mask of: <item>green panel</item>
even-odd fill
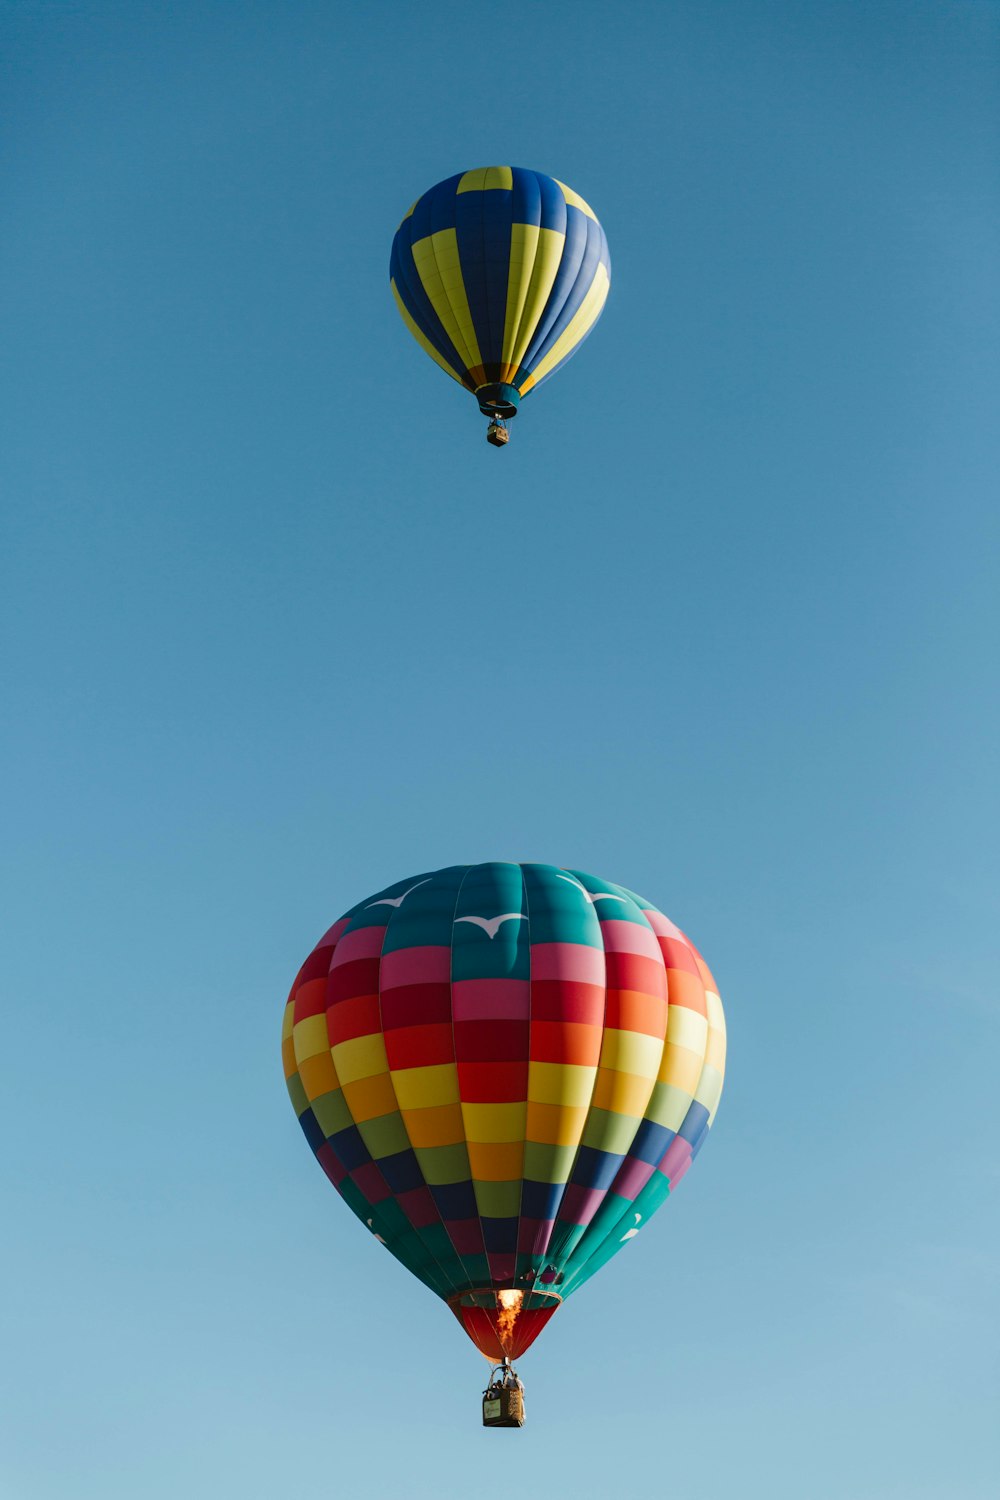
[[[480,1215],[487,1218],[516,1218],[519,1214],[522,1182],[518,1179],[510,1181],[484,1181],[474,1180],[473,1186]]]
[[[394,1155],[409,1149],[410,1143],[401,1115],[397,1110],[393,1112],[367,1121],[357,1126],[363,1141],[374,1159],[378,1159]]]
[[[568,1179],[576,1154],[576,1147],[572,1145],[556,1145],[527,1141],[525,1145],[524,1168],[524,1177],[534,1181],[554,1183],[565,1183]]]
[[[491,1284],[491,1276],[487,1257],[484,1253],[480,1255],[467,1255],[463,1257],[463,1264],[469,1274],[467,1284],[471,1286],[487,1286]]]
[[[447,1185],[469,1180],[470,1172],[466,1146],[464,1141],[453,1145],[413,1148],[425,1180],[428,1185]]]
[[[299,1118],[309,1106],[309,1101],[300,1077],[299,1073],[295,1072],[285,1080],[291,1102],[296,1114]]]
[[[628,1152],[637,1132],[642,1119],[614,1113],[592,1106],[588,1115],[582,1138],[582,1144],[611,1154],[624,1156]]]
[[[350,1126],[354,1123],[341,1089],[338,1088],[314,1100],[311,1107],[319,1125],[327,1139]]]

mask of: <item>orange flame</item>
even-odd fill
[[[497,1335],[505,1354],[509,1355],[513,1341],[516,1321],[522,1308],[524,1294],[521,1290],[510,1289],[498,1291],[496,1295],[498,1311],[497,1324]]]

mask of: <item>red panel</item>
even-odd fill
[[[524,1062],[457,1063],[460,1093],[463,1103],[517,1102],[527,1098],[528,1064]]]
[[[580,1023],[601,1026],[603,1022],[605,995],[604,987],[576,981],[533,980],[531,982],[531,1020],[567,1020]]]
[[[381,992],[381,1008],[383,1029],[387,1031],[397,1027],[436,1023],[451,1023],[451,989],[448,983],[431,982],[384,989]]]
[[[694,955],[688,945],[675,938],[662,937],[658,939],[666,967],[685,970],[698,974],[698,966]]]
[[[498,1328],[498,1318],[503,1315],[496,1309],[455,1305],[453,1310],[468,1335],[480,1352],[496,1362],[505,1356],[509,1359],[517,1359],[530,1347],[560,1304],[554,1301],[551,1306],[522,1310],[514,1320],[511,1334],[502,1340]]]
[[[603,1034],[602,1027],[568,1022],[534,1020],[531,1029],[531,1057],[533,1061],[596,1066],[599,1060]]]
[[[455,1054],[459,1062],[482,1063],[501,1061],[522,1061],[528,1058],[529,1027],[527,1021],[484,1020],[455,1023]]]
[[[452,1028],[450,1024],[437,1024],[402,1027],[383,1033],[389,1067],[393,1070],[440,1064],[453,1061],[454,1057]]]
[[[295,1023],[314,1015],[323,1013],[326,1008],[326,984],[325,977],[313,977],[298,986],[295,992],[293,1016]]]
[[[303,965],[297,977],[294,989],[316,978],[325,978],[329,970],[330,964],[334,951],[334,945],[322,945],[314,949]]]
[[[639,990],[653,995],[665,993],[664,963],[656,959],[631,953],[609,952],[607,956],[607,988]]]
[[[327,982],[327,1002],[329,1006],[358,995],[377,993],[379,977],[379,957],[365,957],[334,966],[330,972]]]
[[[331,1006],[328,1011],[328,1030],[331,1046],[347,1040],[380,1032],[378,996],[374,994],[362,994]]]

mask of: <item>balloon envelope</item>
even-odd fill
[[[520,400],[568,360],[593,328],[603,308],[610,286],[610,259],[604,231],[589,205],[573,190],[544,174],[507,166],[482,168],[456,175],[430,189],[412,206],[395,235],[390,262],[391,287],[403,320],[422,348],[445,372],[476,395],[485,414],[514,415]]]
[[[721,1094],[725,1047],[724,1017],[713,977],[689,940],[654,906],[623,887],[550,865],[490,863],[416,875],[366,899],[334,924],[310,954],[292,986],[284,1017],[283,1054],[289,1093],[307,1139],[328,1178],[370,1233],[450,1307],[480,1350],[490,1358],[518,1357],[568,1296],[634,1238],[681,1179],[707,1136]]]

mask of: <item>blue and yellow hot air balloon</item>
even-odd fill
[[[446,179],[420,197],[405,216],[394,238],[390,266],[391,287],[404,322],[426,353],[448,374],[476,396],[481,412],[492,419],[487,438],[498,447],[508,441],[505,420],[516,414],[520,400],[563,365],[591,331],[603,310],[610,284],[610,259],[605,233],[589,205],[568,186],[539,172],[499,165],[471,170]]]

